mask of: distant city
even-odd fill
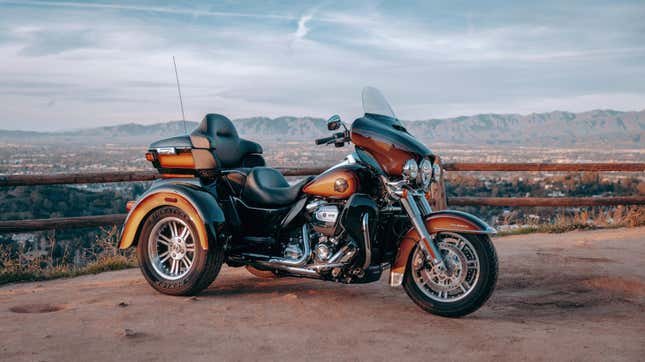
[[[592,111],[579,114],[556,112],[524,116],[512,115],[483,115],[445,120],[430,120],[404,123],[410,132],[427,144],[445,162],[645,162],[645,150],[640,139],[645,129],[645,112]],[[42,174],[84,172],[154,170],[144,156],[149,144],[156,140],[184,133],[184,122],[173,121],[150,125],[130,124],[62,132],[46,132],[0,131],[0,174]],[[572,175],[553,173],[450,173],[446,174],[448,196],[598,196],[645,194],[645,175],[613,172]],[[60,217],[123,212],[123,202],[135,197],[145,189],[143,184],[114,183],[110,184],[60,186],[36,188],[9,188],[0,192],[0,201],[4,208],[2,219],[48,217],[51,212]],[[261,142],[268,165],[276,167],[310,167],[329,166],[340,161],[353,150],[352,144],[341,148],[314,145],[314,139],[328,134],[324,119],[310,118],[282,117],[277,119],[259,118],[235,120],[240,136]],[[511,212],[504,208],[480,208],[476,211],[496,226],[525,223],[530,215],[532,221],[550,222],[554,215],[553,210],[516,209]],[[66,202],[66,200],[93,200],[91,206]],[[47,202],[53,195],[66,205]],[[187,122],[186,127],[190,132],[197,122]],[[38,210],[32,210],[37,199]]]

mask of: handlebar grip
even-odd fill
[[[328,137],[317,139],[315,141],[316,145],[326,144],[334,139],[333,135],[332,137]]]

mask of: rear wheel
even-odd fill
[[[441,251],[448,270],[444,271],[432,266],[422,249],[417,245],[410,254],[406,268],[403,285],[407,293],[414,302],[427,312],[448,317],[458,317],[466,315],[475,311],[483,305],[493,292],[497,280],[498,264],[496,253],[493,245],[488,235],[468,234],[446,232],[437,234],[435,241]]]
[[[173,295],[194,295],[210,285],[217,275],[223,262],[223,248],[212,245],[207,250],[202,248],[195,226],[189,217],[179,208],[168,206],[153,211],[145,220],[138,240],[137,253],[140,268],[144,276],[151,286],[162,293]]]

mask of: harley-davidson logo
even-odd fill
[[[343,178],[337,178],[334,183],[334,190],[341,193],[346,191],[347,190],[349,186],[347,181]]]

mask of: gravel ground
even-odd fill
[[[172,297],[159,294],[149,287],[136,269],[54,281],[8,285],[0,288],[0,360],[57,361],[152,360],[426,360],[430,359],[453,360],[642,360],[645,355],[645,228],[512,236],[493,239],[500,257],[500,275],[497,289],[487,304],[479,311],[463,319],[448,319],[426,314],[412,303],[401,288],[390,288],[384,281],[365,285],[345,285],[305,279],[286,278],[274,280],[258,279],[242,269],[224,268],[213,285],[198,297]]]

